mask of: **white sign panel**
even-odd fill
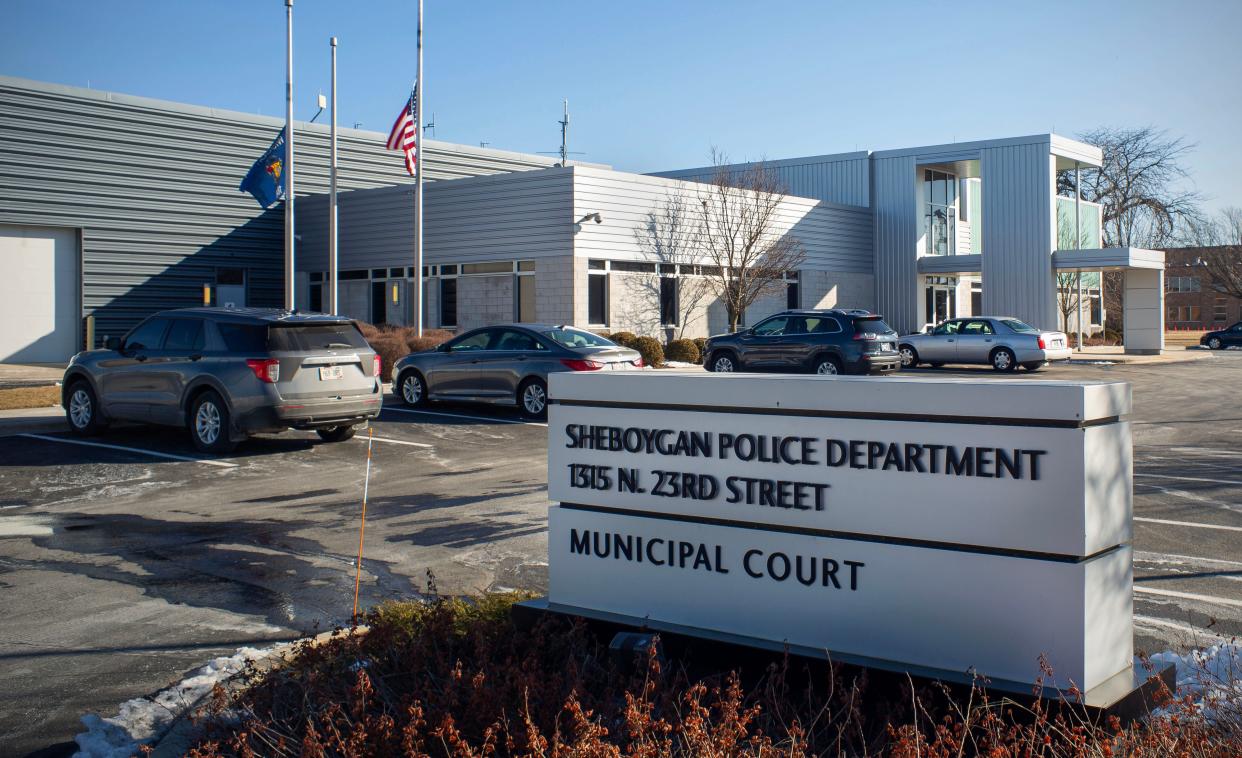
[[[1132,476],[1128,386],[1102,383],[958,381],[742,375],[680,375],[636,372],[610,375],[556,374],[551,379],[549,426],[549,494],[563,506],[551,509],[549,604],[960,674],[970,668],[994,679],[1030,682],[1039,676],[1038,658],[1047,655],[1059,682],[1090,690],[1132,664],[1131,532]]]

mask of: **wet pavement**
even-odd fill
[[[0,755],[67,754],[82,712],[114,713],[119,702],[159,690],[213,656],[230,654],[243,645],[259,647],[347,622],[351,611],[366,450],[365,438],[327,445],[312,434],[294,432],[251,440],[226,457],[204,461],[180,430],[126,427],[81,444],[61,433],[0,437],[0,685],[6,696],[0,715]],[[451,594],[511,588],[546,589],[546,426],[524,422],[510,411],[439,405],[432,414],[389,408],[376,425],[362,577],[362,605],[426,593],[429,573],[440,592]],[[1242,634],[1242,413],[1236,410],[1236,387],[1242,384],[1242,352],[1188,364],[1058,366],[1030,378],[1123,380],[1134,385],[1136,612],[1136,645],[1148,651],[1212,642],[1216,634]],[[911,375],[995,378],[986,368],[917,369]]]

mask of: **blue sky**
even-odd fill
[[[426,113],[435,115],[437,139],[525,151],[553,151],[559,146],[560,99],[568,97],[572,113],[571,149],[586,152],[580,158],[638,172],[703,165],[713,144],[737,160],[890,148],[1052,131],[1070,136],[1098,125],[1155,125],[1198,144],[1188,163],[1210,209],[1242,202],[1242,56],[1236,37],[1242,25],[1242,1],[1124,2],[782,2],[493,2],[426,0]],[[0,29],[0,73],[269,115],[283,115],[284,15],[283,0],[143,1],[3,0]],[[295,106],[299,119],[314,115],[316,93],[329,90],[328,37],[339,36],[339,122],[386,132],[414,76],[414,2],[295,0]]]

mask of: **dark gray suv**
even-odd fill
[[[752,328],[726,335],[713,336],[707,341],[704,364],[708,371],[728,372],[752,369],[803,371],[819,374],[867,374],[896,372],[900,367],[900,356],[897,350],[898,334],[884,322],[882,316],[863,310],[787,310],[765,319]]]
[[[131,421],[187,427],[197,449],[222,454],[252,433],[314,428],[325,441],[344,441],[381,412],[382,399],[380,360],[353,322],[347,318],[270,309],[194,308],[161,312],[146,319],[121,339],[108,338],[105,349],[82,352],[73,357],[64,375],[62,401],[72,431],[84,435],[99,433],[112,421]]]

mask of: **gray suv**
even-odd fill
[[[160,312],[142,322],[121,339],[108,338],[105,349],[81,352],[73,357],[64,375],[62,401],[72,431],[82,435],[97,434],[112,421],[130,421],[187,427],[194,445],[202,452],[225,453],[251,433],[313,428],[326,442],[350,439],[357,428],[378,416],[382,403],[380,360],[353,322],[347,318],[270,309],[194,308]]]

